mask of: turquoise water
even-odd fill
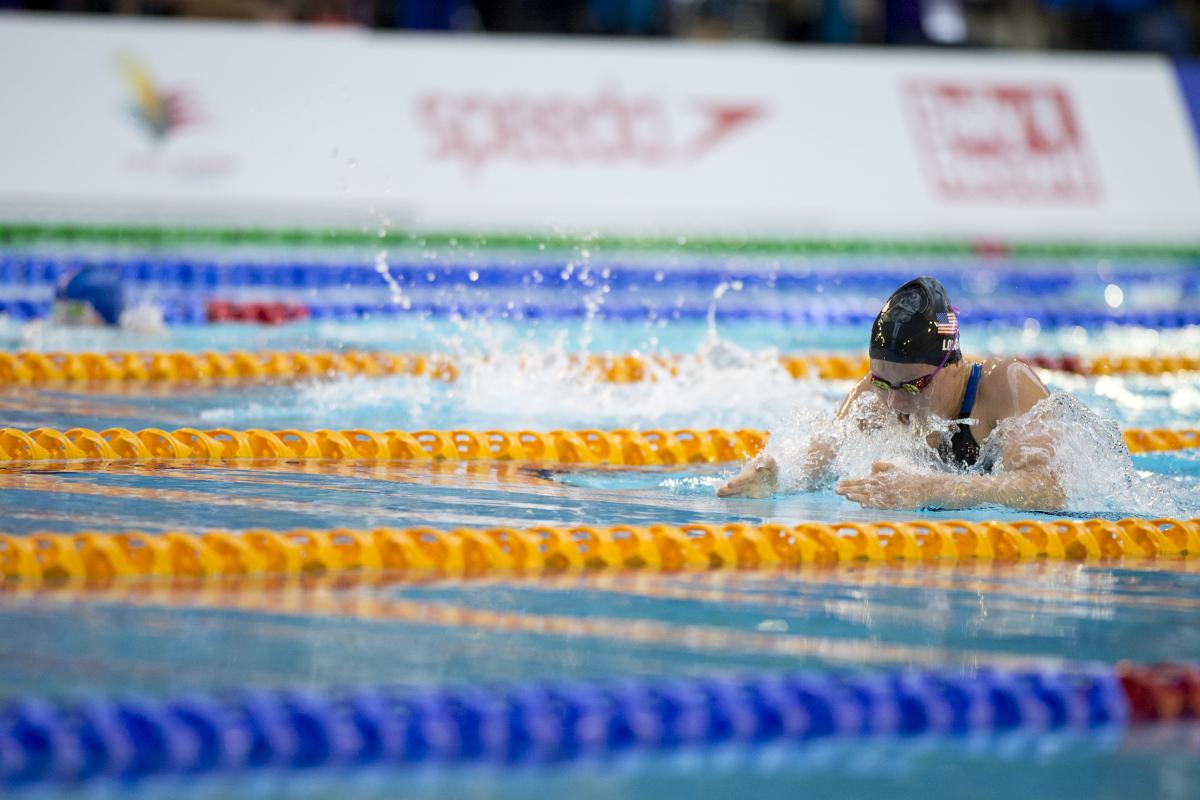
[[[418,585],[378,583],[337,589],[319,584],[244,588],[238,611],[185,592],[139,592],[135,586],[82,601],[66,595],[9,598],[0,619],[0,653],[7,690],[75,696],[93,692],[167,694],[189,689],[367,684],[520,681],[542,678],[640,676],[818,667],[988,663],[1014,657],[1116,660],[1132,654],[1141,660],[1200,658],[1200,635],[1194,622],[1200,597],[1200,575],[1046,564],[952,569],[871,567],[793,575],[609,575],[530,582],[488,581]],[[1076,740],[1034,732],[995,740],[885,740],[744,752],[721,751],[583,765],[569,770],[314,773],[233,781],[158,781],[141,786],[136,796],[392,797],[518,797],[572,791],[587,797],[656,797],[664,791],[707,797],[789,797],[801,792],[821,797],[990,797],[1127,796],[1190,798],[1200,774],[1193,730],[1150,729]],[[434,609],[428,621],[387,621],[297,608],[300,596],[323,592]],[[551,634],[480,624],[440,624],[441,613],[466,609],[514,612],[520,617],[574,621]],[[816,643],[821,657],[799,654]],[[110,793],[127,797],[129,787],[113,787]]]
[[[734,752],[693,754],[685,760],[656,758],[592,765],[576,770],[506,773],[464,770],[454,774],[400,775],[394,773],[318,774],[245,782],[166,782],[145,787],[137,796],[150,798],[201,797],[327,798],[332,797],[494,798],[557,797],[600,798],[697,797],[701,798],[782,797],[843,798],[882,797],[918,800],[932,796],[990,798],[1021,796],[1073,797],[1084,785],[1094,799],[1119,800],[1132,796],[1190,797],[1196,779],[1194,746],[1187,743],[1188,732],[1175,730],[1156,738],[1136,737],[1123,743],[1053,739],[1045,737],[1012,738],[933,746],[928,743],[891,742],[851,748],[836,746],[812,752],[776,751],[757,757]]]
[[[455,465],[434,472],[422,465],[348,465],[317,462],[296,467],[267,463],[252,469],[184,465],[122,466],[98,472],[57,468],[0,471],[0,506],[8,530],[19,532],[42,530],[160,530],[267,527],[272,529],[399,526],[525,526],[567,524],[616,524],[821,521],[932,518],[957,519],[1001,519],[1054,518],[1062,515],[990,507],[951,512],[866,510],[828,491],[783,494],[767,500],[718,500],[713,493],[718,482],[732,474],[731,467],[647,468],[638,470],[584,469],[557,472],[534,468],[511,471]],[[1200,481],[1200,460],[1191,454],[1139,457],[1134,464],[1148,474],[1166,476],[1194,500]],[[1078,509],[1071,516],[1118,518],[1130,514],[1097,506]]]
[[[85,598],[63,590],[0,595],[0,695],[138,692],[163,695],[193,689],[590,678],[804,667],[983,664],[1015,660],[1200,660],[1200,574],[1136,565],[1025,564],[811,570],[787,574],[611,575],[417,583],[383,576],[343,583],[249,584],[235,594],[132,584]],[[171,329],[160,336],[0,326],[9,349],[360,349],[442,353],[456,358],[462,375],[450,384],[420,378],[350,379],[261,387],[0,390],[0,427],[420,428],[753,427],[804,432],[794,419],[827,415],[850,386],[846,381],[792,381],[774,363],[779,352],[859,352],[866,334],[856,325],[803,326],[747,321],[538,321],[395,318],[354,323],[306,323],[273,328],[231,325]],[[825,489],[758,500],[718,501],[713,488],[734,471],[730,465],[638,469],[268,462],[218,466],[160,462],[95,468],[63,464],[0,468],[0,510],[6,531],[333,527],[835,521],[927,518],[1016,519],[1039,513],[994,507],[955,512],[866,510]],[[1200,778],[1195,729],[1070,740],[1034,735],[987,742],[883,741],[764,752],[694,754],[552,771],[323,774],[192,783],[152,782],[137,788],[141,796],[659,797],[686,794],[710,797],[1129,797],[1194,797]],[[1183,451],[1135,457],[1125,473],[1102,461],[1079,465],[1097,476],[1096,491],[1077,496],[1072,517],[1143,515],[1169,500],[1179,512],[1200,517],[1200,454]],[[1200,427],[1200,374],[1085,378],[1045,373],[1046,381],[1122,427]],[[1200,330],[963,325],[966,353],[1197,353]],[[705,355],[675,377],[628,385],[598,383],[568,365],[566,354],[632,351]],[[356,614],[330,600],[348,596],[364,600]],[[561,620],[553,630],[538,630],[537,619]],[[124,795],[128,786],[84,792]]]

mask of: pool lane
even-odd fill
[[[6,697],[23,691],[72,696],[96,692],[170,693],[185,688],[205,690],[234,686],[314,686],[395,683],[470,683],[574,677],[647,676],[727,670],[838,667],[1021,665],[1132,659],[1142,662],[1200,659],[1200,632],[1192,622],[1200,608],[1200,574],[1060,563],[1021,563],[946,568],[934,565],[860,565],[782,573],[578,573],[546,578],[442,580],[382,574],[202,582],[122,581],[103,588],[55,587],[25,590],[12,585],[0,591],[0,673]]]
[[[891,511],[862,508],[828,490],[778,495],[766,500],[717,499],[714,488],[733,472],[733,466],[548,469],[540,465],[515,463],[339,462],[315,460],[299,462],[246,462],[231,466],[169,462],[108,464],[98,471],[86,462],[0,467],[0,511],[6,532],[101,530],[179,530],[279,528],[468,527],[592,524],[780,523],[930,519],[1052,519],[1057,515],[986,506],[962,511]],[[1195,497],[1200,490],[1200,456],[1185,451],[1143,457],[1176,496]],[[1071,516],[1115,518],[1136,515],[1135,511],[1079,509]]]

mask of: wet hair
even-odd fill
[[[887,299],[872,326],[869,348],[869,357],[899,363],[914,363],[936,365],[954,363],[962,359],[958,345],[956,313],[942,284],[930,276],[921,276],[902,285]]]

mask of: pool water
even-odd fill
[[[465,683],[909,665],[954,667],[1039,662],[1200,660],[1200,574],[1186,562],[1154,563],[838,567],[762,573],[606,573],[543,578],[427,579],[390,575],[261,581],[215,591],[134,581],[95,591],[12,589],[0,596],[0,683],[3,695],[159,694],[226,688]],[[52,350],[369,350],[442,354],[460,367],[452,383],[420,377],[345,378],[266,385],[8,387],[0,390],[0,427],[349,429],[762,428],[798,438],[826,420],[852,383],[790,377],[777,363],[781,352],[861,353],[866,326],[851,317],[818,319],[813,308],[874,309],[907,269],[938,269],[961,294],[965,354],[1197,354],[1200,327],[1152,328],[1099,323],[1041,325],[1038,308],[1113,311],[1111,285],[1122,285],[1122,303],[1164,311],[1194,308],[1200,293],[1192,265],[1073,261],[1014,263],[824,260],[806,264],[707,258],[699,267],[659,254],[626,255],[626,272],[550,288],[520,282],[549,256],[457,254],[480,278],[448,274],[440,288],[494,314],[433,307],[357,321],[315,320],[275,327],[229,324],[173,327],[159,335],[61,329],[9,320],[0,329],[7,347]],[[76,531],[508,526],[1051,518],[1062,515],[992,506],[956,511],[862,509],[826,488],[756,500],[718,500],[713,492],[737,465],[637,468],[517,465],[262,461],[217,466],[180,462],[0,466],[0,509],[7,532]],[[883,740],[665,756],[553,769],[329,772],[144,783],[78,791],[163,796],[651,797],[664,795],[861,797],[1193,797],[1200,778],[1196,729],[1159,728],[1072,739],[1035,732],[998,740]],[[1200,452],[1185,450],[1079,465],[1095,482],[1071,498],[1069,517],[1200,516]],[[1088,377],[1042,371],[1048,389],[1073,396],[1118,427],[1200,428],[1200,373]],[[571,362],[570,355],[618,352],[701,356],[640,383],[605,383]],[[685,267],[700,271],[687,280],[666,277],[644,316],[596,313],[595,296],[610,308],[634,308],[649,293],[636,276],[675,275]],[[973,325],[968,300],[1010,315]],[[413,301],[422,273],[397,269],[396,281]],[[25,790],[38,797],[73,791],[61,786]],[[764,314],[800,303],[808,315]]]

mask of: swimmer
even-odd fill
[[[104,265],[88,265],[74,273],[57,287],[49,319],[51,325],[59,327],[117,327],[137,333],[160,333],[165,330],[162,309],[156,305],[144,302],[136,303],[131,301],[127,287],[118,268]]]
[[[1023,415],[1049,393],[1030,367],[1011,358],[986,358],[973,363],[964,360],[960,351],[957,318],[943,286],[932,277],[919,277],[904,284],[886,301],[873,324],[869,343],[870,372],[852,389],[838,410],[835,420],[845,420],[855,400],[867,392],[876,393],[902,426],[928,431],[927,420],[957,421],[948,428],[952,435],[930,434],[926,443],[937,452],[948,471],[926,474],[883,461],[873,463],[870,475],[838,481],[837,493],[867,508],[966,508],[986,503],[1054,511],[1066,505],[1064,495],[1049,467],[1054,445],[1046,432],[1007,436],[1002,445],[1003,472],[992,473],[990,459],[980,464],[980,445],[1003,420]],[[779,466],[773,457],[761,454],[748,462],[742,472],[717,490],[718,497],[767,497],[778,489]],[[797,467],[803,480],[813,481],[836,458],[833,444],[819,438],[810,444]]]

